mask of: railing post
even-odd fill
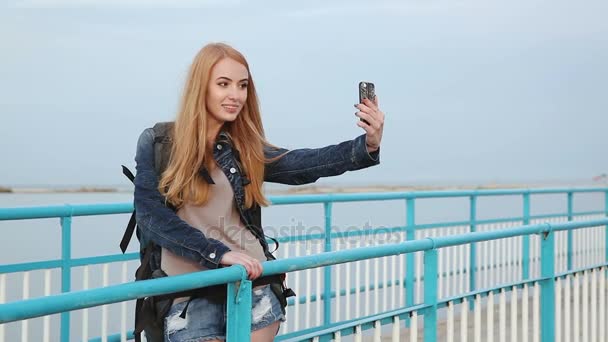
[[[333,266],[324,266],[324,301],[323,299],[324,306],[324,325],[326,326],[331,323],[331,314],[332,316],[331,307],[331,294],[332,274],[331,270]],[[332,202],[324,202],[325,224],[325,243],[324,252],[332,252],[332,243],[331,234],[332,230],[331,226],[332,220]],[[336,296],[340,295],[340,291],[337,291]],[[317,300],[321,300],[318,297]]]
[[[476,243],[469,243],[470,252],[469,269],[470,270],[469,277],[469,291],[475,291],[477,287],[476,284],[476,270],[477,266],[476,259],[477,249]],[[470,201],[470,233],[476,232],[476,228],[477,196],[473,195],[469,197]],[[469,306],[471,311],[474,309],[474,301],[470,301]]]
[[[437,333],[437,278],[438,251],[434,248],[424,252],[424,302],[427,307],[424,314],[424,342],[436,342]]]
[[[541,276],[542,280],[540,281],[541,291],[541,304],[542,311],[541,322],[541,341],[555,341],[555,283],[554,278],[555,274],[554,270],[555,264],[555,233],[550,230],[546,233],[543,233],[541,241]]]
[[[71,230],[72,216],[61,217],[60,221],[61,225],[62,247],[61,282],[61,289],[62,293],[70,292],[71,288]],[[61,318],[60,339],[62,342],[66,342],[70,341],[70,311],[61,312]]]
[[[405,289],[405,307],[414,305],[414,293],[415,261],[415,253],[408,253],[406,256],[406,275],[404,283]],[[406,198],[406,237],[407,241],[415,240],[415,198]],[[409,317],[406,317],[405,322],[406,327],[409,327],[410,323]]]
[[[606,225],[605,228],[605,252],[605,261],[608,261],[608,225]],[[605,216],[608,217],[608,191],[605,191],[605,206],[604,210],[605,212]]]
[[[251,321],[252,315],[251,311],[252,305],[252,282],[249,280],[241,280],[239,285],[236,283],[228,283],[227,292],[227,318],[226,335],[227,341],[250,341],[251,329]]]
[[[530,268],[529,270],[530,262],[530,239],[529,235],[522,236],[522,280],[527,280],[530,276]],[[523,193],[523,225],[530,225],[530,192]]]
[[[568,230],[567,233],[567,269],[568,271],[573,269],[573,230]],[[567,196],[567,218],[569,222],[573,220],[573,193],[568,191]]]

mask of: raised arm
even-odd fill
[[[379,153],[384,124],[384,113],[380,110],[377,96],[372,100],[364,99],[362,103],[354,105],[359,111],[354,114],[363,120],[357,122],[357,126],[361,127],[366,133],[352,140],[343,142],[339,144],[316,149],[298,149],[289,151],[285,149],[266,147],[265,154],[267,159],[285,154],[281,158],[266,164],[265,173],[265,181],[295,185],[311,183],[322,177],[340,175],[347,171],[357,170],[379,164]]]
[[[287,152],[284,156],[273,162],[267,163],[265,170],[265,181],[293,185],[312,183],[322,177],[336,176],[348,171],[358,170],[379,164],[379,147],[376,151],[369,153],[366,144],[366,134],[351,140],[321,148],[311,149],[297,149],[293,150],[265,148],[266,159],[275,157]]]
[[[178,217],[176,213],[165,205],[165,199],[158,190],[159,179],[154,167],[154,131],[149,127],[141,135],[138,141],[135,159],[136,163],[136,169],[134,201],[137,222],[144,244],[151,241],[175,254],[197,262],[208,269],[217,268],[223,255],[229,251],[228,247],[217,240],[205,237],[201,231],[191,226]]]

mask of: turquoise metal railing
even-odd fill
[[[532,225],[492,232],[476,232],[467,234],[425,239],[358,249],[324,253],[316,255],[273,261],[264,263],[264,275],[286,273],[294,271],[405,253],[424,252],[424,271],[425,275],[424,290],[424,302],[400,314],[404,314],[415,309],[424,315],[424,341],[436,341],[437,323],[437,314],[440,304],[437,292],[438,249],[454,246],[498,239],[535,234],[541,235],[541,276],[533,280],[541,283],[540,294],[542,311],[541,341],[553,341],[555,328],[555,278],[562,276],[554,272],[555,245],[554,234],[560,231],[572,231],[576,229],[608,225],[608,219],[599,220],[551,224]],[[249,340],[251,312],[251,284],[243,267],[233,266],[228,268],[159,279],[130,283],[15,302],[0,305],[0,323],[4,323],[34,317],[123,301],[175,291],[187,290],[201,286],[207,286],[228,283],[228,304],[227,339],[231,341],[240,341]],[[342,336],[348,335],[350,328],[334,324],[314,333],[322,341],[331,338],[336,331],[341,330]],[[605,266],[606,262],[592,267]],[[298,339],[306,338],[299,335]]]
[[[407,240],[414,240],[416,231],[452,225],[468,225],[471,233],[476,232],[476,226],[483,224],[518,220],[528,225],[532,219],[545,219],[562,216],[562,214],[542,215],[530,215],[531,195],[562,194],[567,195],[568,207],[566,215],[569,221],[580,215],[599,215],[608,216],[608,188],[569,188],[565,189],[519,189],[497,190],[443,191],[377,193],[333,194],[286,196],[270,196],[273,205],[322,203],[324,207],[325,219],[325,229],[323,233],[280,237],[280,242],[320,239],[325,240],[324,251],[332,251],[332,239],[346,236],[360,236],[377,233],[366,231],[332,232],[332,205],[339,202],[401,200],[405,200],[406,221],[405,225],[390,228],[385,231],[405,231]],[[134,253],[72,259],[71,254],[71,229],[72,217],[79,216],[130,213],[133,209],[132,204],[99,204],[95,205],[71,205],[23,208],[0,208],[0,220],[12,220],[60,217],[62,240],[62,258],[58,260],[8,265],[0,265],[0,274],[40,269],[61,268],[61,290],[66,293],[70,291],[71,271],[73,267],[137,259],[139,254]],[[447,222],[424,224],[416,224],[416,200],[431,198],[455,198],[468,196],[470,205],[469,221]],[[491,196],[522,196],[522,217],[485,220],[478,220],[477,215],[477,198]],[[604,193],[604,211],[574,212],[573,207],[574,195],[584,193]],[[414,304],[414,254],[410,253],[406,255],[406,275],[403,282],[397,281],[393,284],[374,284],[378,288],[399,284],[405,287],[406,303]],[[476,244],[474,240],[469,246],[471,256],[470,263],[469,285],[472,291],[476,290],[476,273],[480,268],[475,264],[476,256]],[[331,291],[332,275],[330,268],[326,267],[324,271],[324,286],[322,298],[309,298],[313,300],[329,299],[342,294]],[[523,235],[522,253],[523,257],[522,279],[529,279],[529,262],[530,244],[528,235]],[[69,311],[61,313],[61,341],[68,341],[70,332]],[[330,300],[324,300],[323,327],[331,325],[332,309]],[[568,270],[572,270],[573,248],[573,240],[572,231],[568,229]],[[307,299],[300,296],[299,301]],[[605,256],[608,258],[608,247]],[[290,305],[294,303],[292,298]]]

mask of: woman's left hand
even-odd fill
[[[367,122],[361,121],[357,122],[357,125],[365,130],[366,134],[366,143],[368,152],[374,152],[380,147],[383,132],[384,120],[384,113],[379,109],[378,102],[378,97],[376,96],[373,102],[368,99],[364,99],[363,103],[354,105],[359,111],[354,114]]]

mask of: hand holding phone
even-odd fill
[[[378,150],[381,143],[384,123],[384,114],[380,109],[375,93],[375,87],[373,83],[369,82],[359,82],[359,104],[354,105],[359,111],[354,114],[360,118],[360,120],[357,125],[366,131],[366,144],[368,152],[373,152]]]

